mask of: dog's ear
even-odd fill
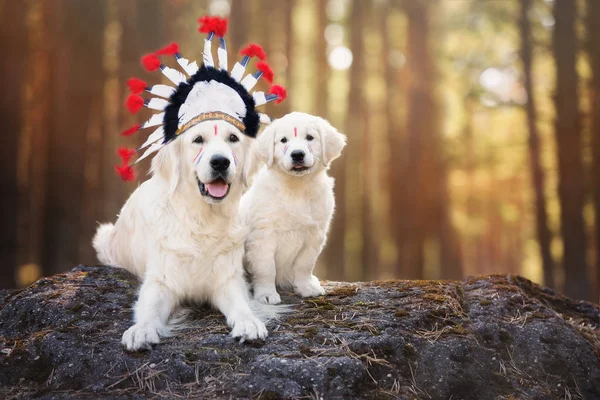
[[[260,164],[259,159],[257,152],[257,140],[251,139],[246,152],[245,152],[243,164],[242,169],[242,183],[244,188],[248,188],[250,184],[252,178],[258,170]]]
[[[259,159],[266,163],[267,168],[271,168],[273,164],[274,158],[274,149],[275,145],[274,141],[275,131],[273,124],[271,124],[263,130],[263,131],[256,140],[257,140],[256,147],[256,153]]]
[[[153,159],[151,168],[152,174],[158,176],[166,182],[168,183],[170,193],[173,193],[177,187],[179,183],[181,172],[181,140],[175,140],[174,142],[164,146]]]
[[[340,156],[342,151],[346,144],[346,136],[339,132],[327,121],[321,118],[318,118],[317,125],[321,140],[322,165],[326,167],[334,160]]]

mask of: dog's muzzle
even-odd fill
[[[230,188],[231,184],[227,183],[221,176],[208,183],[204,183],[197,178],[198,187],[202,196],[206,196],[211,198],[215,200],[222,200],[228,195]]]

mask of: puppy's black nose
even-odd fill
[[[305,155],[304,151],[300,150],[295,150],[291,152],[291,157],[294,162],[300,162],[304,160]]]
[[[210,159],[210,164],[211,166],[214,170],[219,172],[223,172],[227,170],[230,164],[230,160],[224,156],[216,155]]]

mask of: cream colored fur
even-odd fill
[[[159,151],[152,161],[152,177],[139,186],[124,205],[115,225],[105,224],[100,226],[93,241],[99,260],[105,264],[122,267],[138,276],[143,281],[135,309],[134,325],[123,334],[122,344],[129,350],[138,350],[159,342],[159,337],[169,335],[168,320],[173,310],[184,300],[208,301],[223,313],[234,337],[249,340],[267,337],[265,324],[255,316],[249,307],[249,292],[245,281],[242,260],[247,229],[239,219],[238,207],[251,164],[249,147],[252,141],[226,122],[220,121],[207,121],[195,126]],[[228,196],[220,203],[201,195],[195,176],[205,183],[210,178],[211,168],[209,164],[211,156],[217,154],[230,158],[228,182],[232,184]],[[198,163],[194,162],[201,146],[204,154]],[[192,142],[200,135],[205,139],[203,145]],[[238,143],[229,142],[231,133],[240,138]],[[216,125],[219,134],[213,134]],[[232,152],[238,157],[235,161]]]
[[[304,297],[323,295],[324,291],[313,272],[316,261],[324,246],[335,206],[333,188],[334,180],[326,174],[330,163],[340,155],[347,139],[326,121],[318,117],[295,112],[273,122],[258,138],[257,153],[267,165],[256,176],[253,184],[243,197],[240,206],[241,213],[250,229],[246,242],[246,266],[251,274],[254,288],[254,298],[265,304],[276,304],[281,301],[275,285],[292,287],[294,291]],[[301,172],[294,171],[291,156],[293,150],[304,151],[306,166],[310,166],[309,170]],[[287,143],[280,142],[285,136]],[[314,138],[309,141],[307,134]]]

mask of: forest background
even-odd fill
[[[0,288],[25,286],[44,275],[66,271],[80,263],[97,263],[90,241],[98,222],[112,220],[138,183],[124,184],[114,173],[117,146],[140,144],[142,137],[122,138],[118,133],[141,120],[125,111],[126,80],[133,76],[159,82],[140,68],[140,56],[176,40],[189,58],[201,59],[202,37],[196,31],[198,17],[209,13],[230,18],[227,38],[231,65],[236,50],[253,41],[265,46],[278,83],[287,86],[289,98],[279,106],[269,105],[267,112],[275,118],[293,110],[312,113],[328,119],[348,136],[348,146],[330,171],[336,179],[337,211],[326,250],[318,262],[318,276],[332,280],[415,279],[456,279],[473,274],[516,273],[580,299],[599,301],[600,267],[600,0],[9,0],[0,0],[0,62],[1,181]]]

